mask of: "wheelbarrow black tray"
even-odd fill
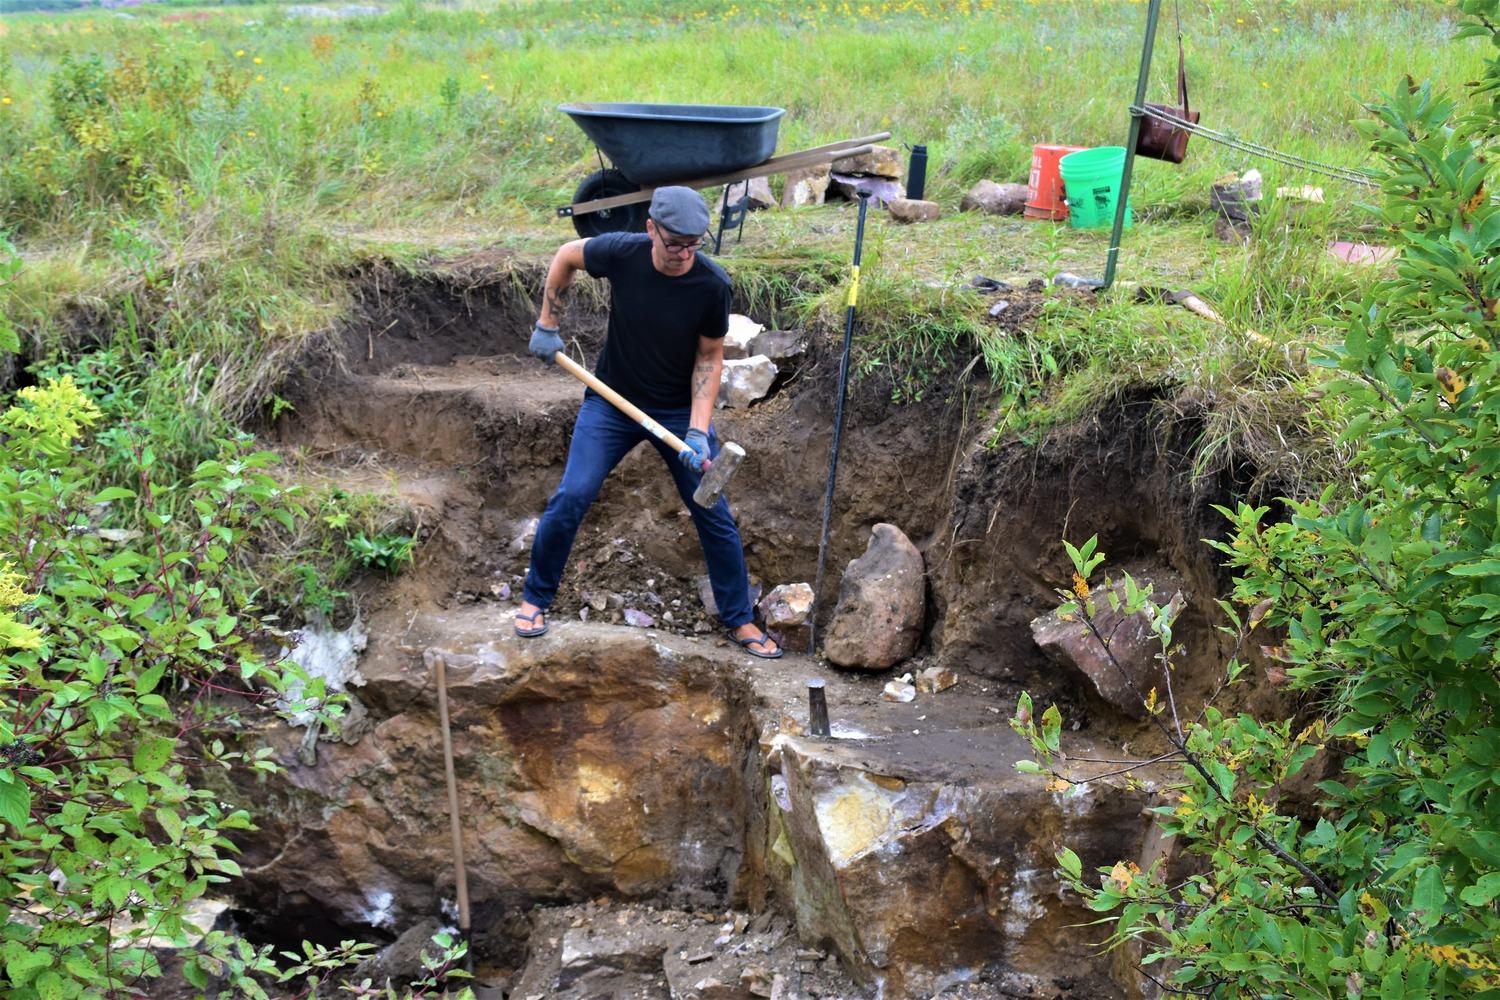
[[[573,103],[559,106],[632,183],[643,186],[657,186],[677,180],[732,172],[766,161],[776,149],[778,126],[785,109],[771,107],[626,103]]]

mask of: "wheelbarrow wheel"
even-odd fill
[[[646,203],[636,203],[572,216],[575,229],[581,237],[591,237],[612,232],[644,232],[647,215]],[[574,204],[640,191],[640,186],[630,181],[619,170],[607,169],[594,172],[579,185],[574,197]]]

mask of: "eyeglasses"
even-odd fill
[[[668,240],[659,228],[657,234],[664,249],[669,253],[676,256],[686,256],[696,251],[703,246],[704,241],[700,239],[689,242],[674,242]]]

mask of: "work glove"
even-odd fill
[[[707,435],[704,431],[694,428],[688,430],[683,440],[687,447],[679,454],[679,458],[683,465],[693,471],[701,473],[705,462],[710,461],[709,444]]]
[[[564,344],[557,327],[548,327],[538,321],[533,328],[529,343],[529,351],[534,355],[549,365],[554,364],[553,355],[564,350]]]

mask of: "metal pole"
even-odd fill
[[[1136,146],[1138,142],[1142,117],[1132,112],[1126,145],[1126,153],[1114,221],[1110,237],[1102,288],[1109,289],[1114,280],[1124,225]],[[1133,107],[1144,107],[1154,42],[1162,0],[1149,0],[1146,28]]]
[[[826,737],[831,736],[831,730],[826,699],[825,682],[821,679],[809,679],[807,683],[809,699],[809,723],[808,730],[811,736]]]
[[[808,654],[812,655],[816,650],[817,616],[823,581],[841,434],[850,360],[850,355],[859,285],[863,236],[870,193],[862,191],[858,195],[858,217],[849,291],[846,310],[846,326],[843,341],[828,476],[827,480],[818,559],[814,587],[813,606],[810,615]]]

